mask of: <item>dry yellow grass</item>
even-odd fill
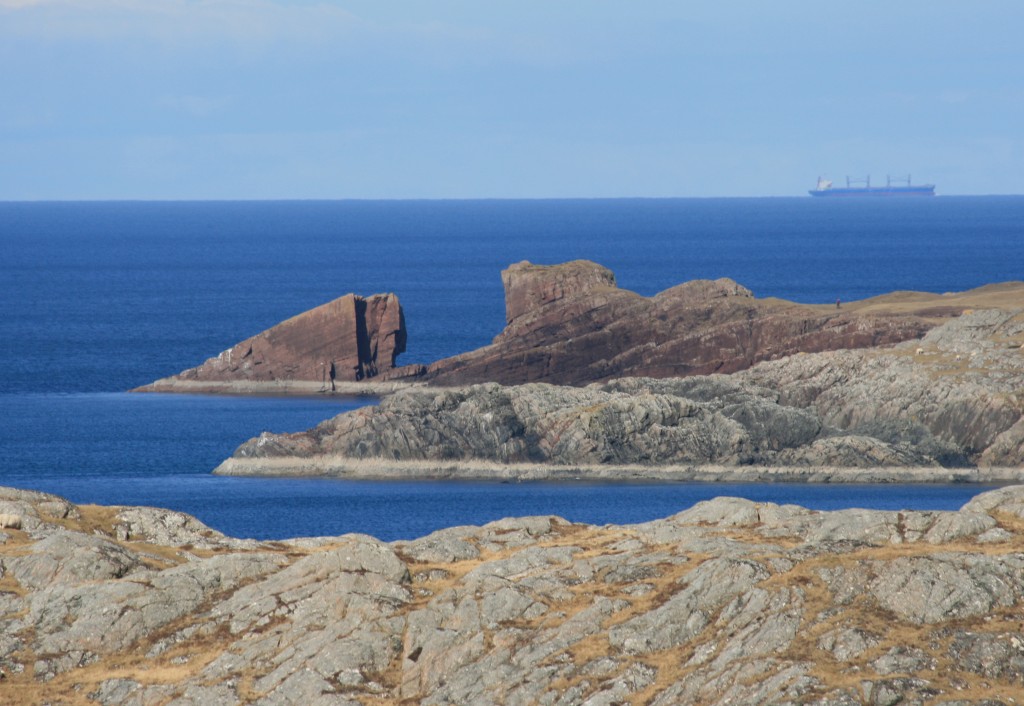
[[[191,641],[186,645],[176,646],[156,658],[147,658],[145,654],[155,641],[188,623],[188,619],[146,638],[127,652],[110,655],[92,664],[58,675],[49,682],[36,682],[29,673],[7,677],[1,688],[11,688],[20,695],[19,706],[29,706],[37,704],[60,704],[64,706],[95,705],[95,701],[89,699],[88,694],[97,690],[103,682],[112,679],[131,679],[143,685],[159,685],[176,684],[199,674],[202,669],[223,653],[231,639],[216,635]]]
[[[155,659],[144,657],[150,648],[160,640],[194,623],[194,616],[186,616],[145,637],[129,651],[105,656],[97,662],[59,675],[49,682],[41,682],[34,679],[31,668],[37,657],[29,647],[13,655],[18,662],[29,666],[20,674],[5,674],[0,682],[0,703],[5,703],[3,694],[17,694],[17,706],[31,706],[35,704],[60,704],[64,706],[96,705],[87,695],[96,690],[102,682],[112,678],[128,678],[145,685],[177,683],[195,675],[223,652],[234,639],[219,631],[171,648]],[[121,541],[116,539],[119,507],[79,506],[79,517],[40,517],[45,521],[72,531],[101,535],[139,554],[148,567],[159,570],[188,561],[185,551],[197,557],[210,556],[225,550],[169,547],[141,541]],[[28,554],[33,542],[24,531],[7,529],[8,542],[0,546],[0,558]],[[0,579],[0,592],[8,592],[23,596],[29,593],[9,574]],[[25,644],[32,645],[32,629],[22,632]],[[299,553],[295,548],[282,545],[292,557]]]
[[[909,291],[894,292],[867,299],[842,303],[842,310],[859,314],[882,315],[915,315],[942,320],[976,309],[998,309],[1010,311],[1021,309],[1024,301],[1024,282],[1016,281],[988,285],[967,291],[941,294]],[[835,309],[833,304],[812,305],[821,310]]]
[[[790,570],[778,571],[758,585],[769,592],[798,590],[803,601],[800,638],[776,655],[777,659],[814,664],[811,673],[822,685],[815,693],[843,688],[858,689],[865,679],[876,678],[869,664],[896,646],[922,646],[935,656],[937,668],[922,676],[945,694],[935,702],[961,695],[1024,699],[1024,686],[1007,679],[994,680],[966,672],[948,657],[948,638],[936,637],[935,626],[911,626],[880,609],[865,596],[856,597],[849,608],[830,614],[835,601],[820,574],[821,570],[871,561],[888,562],[937,553],[961,552],[997,556],[1024,552],[1024,519],[1009,515],[998,515],[999,526],[1013,534],[1011,541],[982,545],[966,542],[938,546],[922,543],[862,547],[843,554],[828,554],[802,560]],[[19,694],[19,704],[58,703],[77,706],[89,705],[88,694],[109,678],[127,678],[146,685],[173,684],[194,678],[236,640],[223,627],[203,632],[149,660],[144,656],[155,644],[196,621],[190,615],[146,637],[130,651],[106,657],[94,664],[65,673],[46,683],[36,682],[29,673],[8,675],[0,685],[0,692]],[[607,637],[611,627],[657,608],[685,586],[685,576],[712,556],[690,552],[683,563],[660,562],[656,574],[642,581],[651,585],[649,592],[635,596],[627,591],[631,584],[596,580],[567,587],[569,599],[547,602],[550,610],[536,619],[513,621],[527,635],[554,626],[593,605],[598,598],[621,599],[624,607],[605,620],[601,630],[574,643],[548,660],[553,664],[567,658],[578,668],[615,652]],[[402,614],[423,608],[437,595],[458,587],[465,576],[483,563],[508,558],[522,549],[516,547],[484,550],[478,558],[451,563],[407,562],[415,578],[410,602],[401,609]],[[657,670],[655,682],[628,698],[632,704],[647,704],[666,688],[691,674],[700,667],[688,664],[700,645],[721,644],[729,637],[713,615],[707,627],[694,640],[674,648],[644,655],[641,661]],[[631,530],[562,524],[530,547],[578,547],[577,559],[613,556],[620,552],[616,545],[636,535]],[[798,537],[763,538],[753,526],[704,530],[751,548],[750,558],[765,563],[800,544]],[[877,636],[879,642],[848,662],[841,662],[817,645],[823,634],[853,626]],[[413,704],[416,700],[398,698],[404,668],[400,654],[381,674],[372,675],[386,690],[383,695],[351,694],[362,703],[384,705]],[[997,611],[983,620],[944,623],[943,627],[962,628],[999,634],[1021,631],[1019,606]],[[83,508],[81,519],[59,521],[70,529],[114,535],[117,514],[105,508]],[[291,560],[342,545],[337,543],[306,549],[280,544],[263,545],[262,550],[277,552]],[[238,676],[238,693],[247,702],[262,696],[252,686],[262,674],[255,668]],[[0,547],[0,556],[26,552],[29,540],[24,533],[9,530],[10,540]],[[584,676],[553,682],[549,687],[557,692],[584,684]],[[0,580],[0,590],[23,595],[25,591],[9,575]],[[168,564],[182,561],[179,550],[164,548]],[[125,541],[125,545],[158,553],[153,545]],[[600,688],[600,679],[589,678],[586,696]],[[675,552],[673,544],[648,547],[651,552]],[[18,660],[31,665],[34,655],[21,653]],[[487,644],[492,647],[494,635],[487,634]]]

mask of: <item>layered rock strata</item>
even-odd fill
[[[351,382],[373,378],[395,368],[397,356],[405,351],[406,333],[404,316],[397,296],[393,294],[377,294],[366,298],[352,294],[348,294],[298,315],[239,343],[200,365],[143,387],[139,391],[182,390],[200,390],[207,386],[218,389],[231,382],[268,383],[287,381],[302,381],[330,385],[329,373],[333,364],[336,381]]]
[[[577,261],[551,266],[517,263],[503,272],[507,325],[490,346],[425,365],[396,366],[396,357],[406,349],[406,327],[397,297],[391,293],[364,298],[350,294],[299,315],[238,344],[197,367],[136,389],[142,391],[308,394],[325,385],[333,361],[338,383],[363,382],[343,389],[346,394],[388,394],[398,387],[426,382],[440,387],[486,382],[517,384],[532,382],[577,385],[623,377],[672,377],[737,372],[760,362],[798,353],[877,347],[918,338],[933,327],[972,308],[987,308],[1024,300],[1024,283],[1006,283],[950,295],[899,292],[837,307],[799,304],[775,299],[756,299],[750,291],[730,279],[690,281],[648,298],[617,287],[612,272],[590,261]]]
[[[446,390],[425,388],[399,392],[375,406],[344,413],[302,434],[264,434],[242,445],[217,472],[360,476],[391,475],[390,470],[425,475],[449,475],[443,470],[454,463],[486,477],[516,477],[518,463],[545,466],[554,474],[564,467],[583,477],[593,468],[622,469],[625,477],[644,467],[717,465],[731,467],[742,477],[742,468],[777,467],[814,469],[819,481],[821,467],[846,468],[908,467],[932,469],[934,480],[967,479],[940,473],[941,467],[1010,467],[1001,478],[1018,478],[1024,462],[1024,313],[989,310],[966,314],[932,330],[923,339],[886,349],[851,350],[799,355],[760,364],[737,374],[664,379],[626,378],[580,388],[542,384],[502,386],[493,383]],[[851,479],[886,480],[876,475]]]
[[[925,332],[993,294],[989,288],[956,295],[902,293],[836,306],[803,305],[776,299],[756,299],[749,290],[729,279],[690,281],[648,298],[617,287],[613,272],[586,260],[551,266],[517,263],[502,272],[506,303],[506,327],[489,346],[436,362],[427,368],[427,380],[440,386],[492,382],[519,384],[533,382],[579,385],[622,377],[672,377],[737,372],[758,363],[796,353],[875,347],[920,338]],[[1007,297],[1024,300],[1024,283],[1001,285]]]
[[[21,528],[0,531],[0,698],[25,706],[60,703],[351,706],[369,703],[478,704],[816,704],[820,706],[908,703],[1007,706],[1024,698],[1024,487],[1010,487],[980,495],[957,512],[812,511],[799,507],[719,497],[665,519],[632,526],[588,526],[553,517],[532,517],[447,529],[419,539],[388,544],[363,535],[262,542],[228,539],[185,515],[150,508],[80,507],[41,493],[0,488],[0,511],[21,518]]]

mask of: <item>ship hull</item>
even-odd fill
[[[935,185],[920,185],[922,186],[882,187],[838,188],[816,189],[808,192],[811,196],[820,197],[840,198],[845,197],[891,197],[914,196],[934,196]]]

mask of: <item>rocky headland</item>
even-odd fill
[[[345,706],[361,704],[813,704],[824,706],[897,703],[996,706],[1024,701],[1024,486],[983,493],[956,512],[814,511],[721,497],[664,519],[631,526],[588,526],[553,517],[506,519],[480,527],[453,527],[415,540],[384,543],[363,534],[263,542],[225,537],[185,514],[151,508],[78,506],[43,493],[0,488],[0,703],[20,704]]]
[[[901,292],[841,305],[806,305],[760,298],[730,279],[691,281],[647,298],[617,287],[613,273],[593,262],[575,261],[548,267],[521,262],[503,271],[508,323],[491,345],[431,364],[395,367],[406,340],[404,317],[395,295],[346,296],[295,317],[237,345],[200,366],[139,389],[153,391],[307,394],[328,389],[327,369],[333,362],[340,393],[387,395],[381,405],[347,413],[300,434],[264,433],[244,444],[215,471],[222,474],[327,475],[350,477],[622,478],[875,481],[1024,480],[1024,281],[944,294]]]
[[[1024,301],[1024,283],[1013,283],[948,295],[902,292],[840,305],[805,305],[772,298],[758,299],[746,288],[729,279],[689,281],[648,298],[617,287],[613,272],[593,262],[576,261],[548,267],[521,261],[503,271],[507,324],[491,345],[430,364],[424,377],[436,386],[496,382],[507,385],[534,382],[579,385],[625,377],[663,378],[738,372],[761,362],[795,354],[882,346],[922,337],[928,330],[970,309],[1016,300],[1019,309]]]
[[[407,336],[404,315],[397,296],[393,294],[378,294],[365,298],[351,293],[291,318],[239,343],[200,365],[136,389],[142,392],[206,392],[304,394],[331,387],[330,370],[334,367],[336,384],[385,379],[396,367],[396,357],[405,350]]]
[[[930,330],[923,338],[893,346],[792,355],[735,373],[681,378],[624,378],[577,388],[539,383],[509,386],[492,383],[450,389],[420,388],[400,391],[375,406],[344,413],[304,433],[264,434],[243,444],[216,472],[225,474],[330,475],[346,477],[482,477],[493,478],[642,477],[702,479],[883,481],[1024,480],[1024,311],[989,309],[966,313]]]
[[[507,324],[491,345],[426,365],[397,366],[397,356],[406,350],[405,318],[395,294],[380,294],[365,298],[350,294],[299,315],[238,344],[194,368],[136,389],[142,391],[308,394],[322,387],[332,360],[345,393],[387,393],[416,382],[448,387],[487,382],[509,385],[536,382],[576,386],[624,377],[676,377],[737,372],[760,362],[798,353],[877,347],[919,338],[932,328],[973,308],[1005,308],[1007,302],[1024,302],[1024,283],[1007,283],[954,294],[899,292],[841,306],[800,304],[772,298],[757,299],[744,287],[729,279],[689,281],[648,298],[617,287],[613,273],[594,262],[578,261],[549,266],[520,262],[503,271]]]

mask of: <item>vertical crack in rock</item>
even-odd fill
[[[333,363],[337,381],[351,382],[374,378],[395,369],[397,356],[404,352],[406,343],[405,318],[397,296],[393,294],[378,294],[365,298],[351,293],[298,315],[237,344],[200,365],[140,389],[173,388],[174,383],[275,382],[299,381],[329,383],[329,371]]]

